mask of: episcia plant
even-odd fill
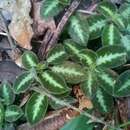
[[[64,49],[63,45],[58,44],[53,48],[48,53],[46,61],[40,63],[37,56],[32,52],[30,51],[26,51],[22,56],[22,63],[25,68],[25,70],[22,74],[17,77],[15,82],[14,83],[12,88],[9,84],[3,83],[1,88],[0,91],[2,93],[0,96],[1,96],[0,111],[1,112],[0,117],[1,124],[4,123],[4,119],[8,122],[13,122],[19,119],[23,114],[22,109],[15,105],[11,105],[14,101],[14,94],[18,96],[22,94],[23,93],[32,92],[32,94],[25,106],[25,113],[24,115],[29,123],[32,125],[34,125],[40,121],[45,115],[49,104],[52,105],[52,101],[48,102],[48,98],[47,96],[40,93],[40,92],[44,91],[53,95],[60,97],[61,99],[68,96],[71,90],[71,88],[69,88],[67,84],[67,80],[70,77],[78,83],[84,80],[85,76],[84,71],[81,66],[72,62],[66,61],[68,56]],[[63,61],[66,65],[66,67],[64,67],[64,71],[65,77],[56,73],[55,73],[50,69],[53,67],[62,63]],[[38,91],[33,88],[39,88]],[[5,104],[6,106],[3,105]]]

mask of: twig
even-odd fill
[[[112,126],[108,123],[94,116],[83,110],[81,110],[73,106],[66,102],[59,99],[52,95],[47,91],[44,91],[46,90],[42,88],[44,87],[37,88],[39,87],[35,87],[31,89],[41,94],[45,95],[49,98],[56,102],[58,104],[63,105],[76,111],[85,116],[89,118],[94,122],[100,123],[106,126],[108,126],[108,127],[113,129],[114,130],[123,130],[119,128],[116,128]]]

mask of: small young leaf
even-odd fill
[[[28,88],[29,90],[29,86],[30,87],[32,82],[34,78],[33,74],[29,72],[25,72],[22,74],[18,77],[17,77],[15,82],[14,83],[14,84],[13,88],[15,93],[17,94],[25,92]]]
[[[107,23],[107,19],[103,18],[105,17],[101,15],[93,15],[89,17],[88,17],[87,21],[88,19],[89,29],[90,35],[89,39],[92,39],[90,40],[95,39],[101,36],[101,33],[103,28],[106,24]]]
[[[99,88],[98,88],[96,92],[96,94],[93,100],[93,101],[95,108],[97,108],[100,112],[105,113],[107,113],[111,111],[113,106],[113,100],[112,96],[111,96],[104,91],[103,89]]]
[[[72,39],[78,44],[84,46],[86,46],[89,38],[89,29],[88,25],[87,20],[82,19],[82,18],[77,15],[73,16],[70,18],[70,19],[69,34]]]
[[[62,64],[55,66],[54,66],[51,68],[53,72],[57,73],[58,74],[63,76],[66,80],[66,82],[76,84],[85,80],[86,78],[85,74],[85,70],[79,65],[72,62],[67,61]]]
[[[88,122],[88,118],[85,116],[81,115],[77,117],[68,122],[67,124],[63,126],[64,127],[59,130],[93,130],[94,126],[94,125],[87,123]]]
[[[38,93],[34,93],[31,97],[26,105],[26,115],[28,122],[32,125],[36,124],[37,123],[43,118],[44,118],[45,115],[48,107],[48,98],[45,96]]]
[[[98,70],[97,73],[97,83],[99,83],[99,84],[105,91],[111,95],[113,95],[113,93],[116,81],[117,76],[114,71],[110,70],[111,69],[107,69],[105,70]]]
[[[0,96],[2,99],[5,105],[9,105],[13,103],[15,99],[15,96],[12,89],[10,84],[6,82],[5,83],[4,81],[0,87]]]
[[[9,122],[13,122],[19,119],[23,114],[23,112],[21,108],[15,105],[10,105],[12,106],[8,106],[6,109],[5,114],[5,120]]]
[[[54,94],[63,94],[67,92],[68,90],[69,92],[69,89],[66,84],[64,79],[60,76],[53,72],[49,71],[45,71],[45,72],[39,74],[39,78],[43,86],[44,87],[48,89],[48,90]]]
[[[103,30],[102,35],[102,41],[103,45],[111,45],[120,44],[121,39],[121,35],[120,32],[116,26],[113,25],[115,24],[109,24],[111,25],[106,25]]]
[[[126,71],[120,75],[118,79],[117,80],[114,91],[114,96],[119,97],[123,97],[130,96],[130,70],[128,70]]]
[[[91,50],[87,49],[83,49],[83,50],[79,52],[79,53],[80,62],[81,60],[83,64],[92,68],[94,66],[95,66],[97,58],[97,56],[95,52]]]
[[[4,114],[4,107],[2,103],[0,103],[0,129],[3,123],[4,117],[5,112]]]
[[[95,85],[94,87],[95,82],[95,78],[92,72],[91,71],[88,71],[87,75],[86,73],[86,80],[83,82],[82,82],[80,86],[81,86],[81,88],[86,95],[92,97],[93,95],[94,89]]]
[[[61,45],[56,45],[55,47],[50,50],[47,56],[47,63],[50,64],[58,64],[63,62],[67,57],[67,53],[65,51],[64,47]]]
[[[117,12],[117,9],[115,5],[109,2],[104,1],[106,2],[101,2],[97,8],[98,12],[99,12],[106,17],[113,17],[113,14]]]
[[[67,54],[68,52],[70,56],[71,54],[72,59],[75,58],[76,60],[79,59],[79,53],[83,48],[83,47],[77,44],[72,40],[70,39],[68,39],[64,41],[65,49],[67,52]]]
[[[121,43],[126,50],[128,55],[128,59],[130,56],[130,35],[124,35],[123,37],[122,35],[121,42]]]
[[[40,12],[42,18],[47,19],[48,19],[55,16],[62,10],[62,6],[60,5],[60,1],[58,0],[44,0],[41,7]]]
[[[112,68],[117,67],[125,63],[127,58],[127,54],[125,49],[123,47],[119,46],[118,46],[112,45],[114,46],[107,46],[99,49],[97,52],[98,57],[97,62],[97,66],[104,67],[108,67]]]
[[[28,51],[24,52],[24,54],[22,56],[22,64],[23,64],[25,68],[30,69],[33,67],[37,67],[36,66],[38,63],[39,62],[37,56],[35,55],[36,54],[30,51]]]

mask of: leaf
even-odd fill
[[[88,19],[89,29],[90,36],[89,39],[91,39],[89,40],[96,39],[101,36],[101,33],[103,28],[106,24],[107,23],[107,19],[103,18],[105,17],[101,15],[92,15],[89,17],[88,17],[87,21]]]
[[[9,4],[11,4],[9,8],[8,9],[9,13],[10,11],[12,15],[12,19],[10,24],[9,25],[9,31],[12,37],[16,40],[18,45],[23,48],[31,50],[30,49],[32,48],[30,44],[31,42],[32,37],[34,33],[31,24],[32,26],[32,20],[30,16],[31,7],[31,3],[30,0],[24,0],[26,1],[20,0],[16,2],[14,2],[14,1]]]
[[[117,11],[117,9],[115,5],[109,2],[105,2],[107,1],[103,2],[102,2],[98,5],[97,10],[97,11],[103,15],[108,18],[111,17],[113,17],[113,13],[114,15]]]
[[[21,108],[15,105],[10,105],[12,106],[8,106],[6,109],[5,114],[5,120],[9,122],[13,122],[18,120],[23,114],[23,112]]]
[[[111,45],[120,44],[121,40],[121,36],[120,32],[117,27],[113,24],[109,24],[111,25],[106,25],[103,30],[102,35],[102,41],[103,45]]]
[[[85,80],[86,79],[85,72],[84,68],[83,68],[79,65],[72,62],[67,61],[62,64],[55,66],[52,67],[51,70],[56,73],[63,76],[66,80],[66,82],[70,83],[75,84],[79,83]]]
[[[45,96],[38,93],[33,93],[26,106],[26,111],[25,109],[26,113],[27,121],[32,125],[34,125],[39,122],[42,118],[44,118],[45,115],[48,107],[48,98]]]
[[[123,35],[121,38],[121,43],[126,50],[128,55],[128,59],[130,56],[130,35]]]
[[[60,1],[58,0],[44,0],[41,7],[40,12],[42,18],[44,19],[48,19],[55,16],[61,11],[62,11],[62,6],[60,5]]]
[[[83,82],[82,82],[80,86],[81,86],[81,88],[85,94],[87,96],[92,97],[95,89],[95,78],[93,74],[93,72],[89,71],[88,71],[86,75],[86,80]]]
[[[16,79],[14,83],[13,90],[14,88],[14,91],[16,94],[23,93],[28,89],[29,89],[34,78],[34,75],[32,73],[28,72],[25,72],[18,77]]]
[[[113,21],[117,26],[120,30],[120,31],[124,31],[127,27],[128,23],[128,20],[119,14],[115,14],[113,18]]]
[[[96,53],[93,51],[89,49],[83,49],[83,50],[79,52],[79,57],[81,62],[82,61],[83,64],[92,68],[94,68],[96,63],[97,57]]]
[[[123,4],[122,3],[119,9],[119,13],[125,18],[128,19],[130,16],[130,4],[126,3]]]
[[[98,57],[97,62],[97,66],[103,67],[107,67],[112,68],[117,67],[125,63],[126,62],[127,54],[124,48],[120,46],[112,45],[114,46],[107,46],[99,49],[97,52]]]
[[[109,69],[104,69],[106,70],[98,70],[97,73],[97,84],[98,82],[100,86],[109,94],[113,96],[115,84],[116,82],[117,74],[115,74],[115,72]]]
[[[81,50],[82,48],[83,50],[83,47],[77,44],[71,39],[68,39],[64,41],[65,49],[68,54],[69,52],[69,54],[72,58],[73,60],[73,58],[77,60],[78,58],[79,60],[79,53]]]
[[[47,63],[50,64],[59,64],[63,62],[63,61],[67,59],[67,53],[65,51],[64,47],[61,45],[56,45],[55,47],[50,50],[47,56]]]
[[[4,119],[4,113],[5,115],[4,111],[4,107],[2,103],[0,103],[0,128],[2,126]]]
[[[95,107],[96,108],[102,113],[107,113],[111,111],[113,106],[113,100],[112,96],[111,96],[104,91],[103,89],[99,88],[98,88],[96,92],[95,98],[93,99],[93,103]]]
[[[94,127],[92,124],[86,123],[88,122],[88,118],[82,115],[79,116],[73,119],[63,126],[64,127],[59,130],[93,130],[93,126]]]
[[[130,70],[128,70],[126,71],[120,75],[118,79],[117,80],[114,91],[114,96],[119,97],[125,97],[130,96]]]
[[[58,94],[58,95],[66,93],[68,90],[69,92],[69,89],[66,84],[64,79],[60,76],[53,72],[49,71],[44,71],[46,72],[43,72],[40,74],[39,75],[40,82],[42,83],[43,87],[47,88],[50,92],[54,94]]]
[[[22,64],[23,64],[25,68],[30,69],[37,66],[38,62],[39,62],[37,57],[36,54],[30,51],[28,51],[24,52],[24,54],[22,56]]]
[[[89,30],[87,20],[85,20],[77,15],[75,15],[70,18],[69,33],[70,37],[78,44],[84,46],[86,46],[89,38]]]
[[[10,84],[6,82],[3,82],[0,87],[0,96],[2,99],[4,103],[4,104],[9,105],[13,103],[15,99],[15,96],[12,89]]]

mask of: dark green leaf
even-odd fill
[[[54,66],[51,68],[53,72],[57,73],[57,74],[61,75],[65,78],[68,83],[71,83],[76,84],[80,82],[85,80],[86,79],[85,72],[84,68],[83,68],[79,65],[72,62],[67,61],[62,64],[55,66]]]
[[[123,97],[130,96],[130,70],[128,70],[126,71],[120,75],[118,79],[117,80],[114,91],[114,95],[118,97]]]
[[[29,90],[29,86],[30,87],[32,82],[34,78],[34,74],[29,72],[24,72],[24,73],[17,77],[14,83],[14,84],[13,88],[15,93],[17,94],[25,92],[28,88]]]
[[[4,104],[9,105],[13,103],[14,102],[15,96],[12,89],[10,84],[6,82],[5,83],[4,81],[0,87],[0,96],[2,99],[4,103]]]
[[[98,88],[96,92],[95,99],[94,97],[93,101],[95,108],[97,108],[100,112],[105,113],[107,113],[111,111],[113,106],[113,100],[112,96],[111,96],[108,94],[106,94],[108,93],[103,90],[104,89]]]
[[[84,46],[86,46],[89,38],[89,29],[88,25],[87,20],[82,19],[82,18],[77,15],[75,15],[70,18],[70,19],[69,34],[74,41],[78,44]]]
[[[21,108],[15,105],[10,105],[12,106],[8,106],[6,109],[5,114],[5,120],[9,122],[13,122],[19,119],[23,114],[23,112]]]
[[[127,58],[127,54],[125,49],[124,48],[120,46],[115,46],[116,45],[112,46],[107,46],[99,49],[97,52],[98,57],[97,62],[97,66],[104,67],[108,67],[112,68],[117,67],[125,63]]]
[[[111,45],[120,44],[121,39],[121,35],[120,32],[117,27],[113,24],[108,24],[110,25],[106,25],[103,30],[102,37],[102,41],[103,45]]]
[[[48,101],[47,97],[38,93],[34,93],[29,100],[26,106],[26,114],[28,122],[32,125],[36,124],[37,123],[43,118],[44,118],[45,115],[48,107]]]
[[[105,17],[101,15],[90,15],[92,16],[88,17],[87,21],[88,20],[89,27],[90,37],[88,38],[92,39],[90,40],[95,39],[101,36],[101,33],[103,28],[106,24],[107,23],[107,19],[103,18]]]
[[[42,18],[47,19],[48,19],[55,16],[62,10],[62,6],[60,5],[60,1],[58,0],[44,0],[41,7],[40,12]]]
[[[35,55],[36,54],[30,51],[28,51],[24,52],[24,54],[22,56],[22,64],[23,64],[25,68],[30,69],[33,67],[37,67],[36,66],[38,63],[39,62],[37,56]]]
[[[39,76],[40,81],[44,87],[48,89],[48,90],[54,94],[63,94],[67,92],[68,90],[69,92],[69,89],[66,84],[64,79],[60,76],[53,72],[49,71],[46,71],[40,74],[39,75]]]
[[[117,9],[115,5],[109,2],[108,2],[104,1],[106,2],[102,2],[98,5],[97,9],[100,13],[106,17],[113,17],[113,13],[114,15],[117,11]]]
[[[95,127],[91,124],[86,123],[88,122],[88,118],[82,115],[81,115],[77,117],[68,122],[64,127],[59,130],[93,130],[93,127]]]
[[[55,47],[50,50],[47,56],[47,63],[52,64],[59,64],[63,62],[65,59],[66,61],[67,56],[67,52],[66,54],[64,47],[61,45],[56,45]]]

